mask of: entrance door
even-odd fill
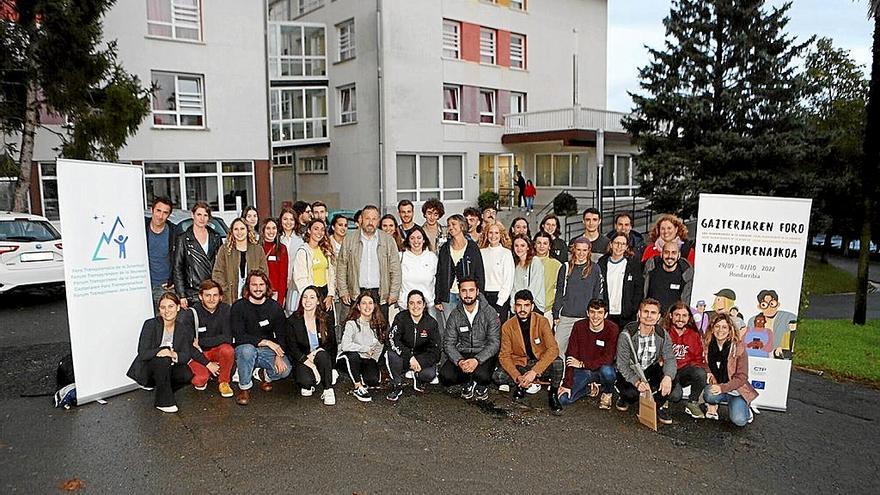
[[[495,170],[495,155],[491,155],[481,154],[479,158],[479,187],[480,193],[488,191],[496,191]]]

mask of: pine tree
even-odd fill
[[[639,71],[641,92],[631,94],[635,103],[634,116],[623,123],[640,149],[641,191],[658,211],[676,212],[687,217],[695,215],[699,193],[715,193],[810,196],[804,174],[799,173],[802,164],[812,153],[812,145],[805,132],[800,102],[803,95],[803,78],[791,63],[813,39],[797,44],[785,31],[790,4],[768,9],[763,0],[674,0],[669,16],[665,18],[666,40],[663,49],[648,48],[652,61]]]
[[[150,88],[143,88],[138,78],[126,72],[116,59],[116,43],[103,41],[101,20],[115,0],[0,0],[0,72],[3,82],[0,86],[0,133],[21,136],[20,146],[16,146],[14,140],[9,140],[3,152],[11,156],[17,154],[19,179],[16,190],[15,211],[26,211],[36,129],[42,126],[39,118],[41,109],[62,115],[68,124],[62,132],[55,131],[61,139],[60,155],[69,158],[115,160],[119,150],[149,112]]]

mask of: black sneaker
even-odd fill
[[[462,387],[461,396],[463,399],[468,400],[473,399],[474,395],[476,384],[475,382],[471,382]]]
[[[669,408],[665,406],[657,409],[657,419],[661,424],[669,425],[673,423],[673,421],[670,415]]]
[[[526,393],[526,389],[519,386],[516,386],[513,393],[513,400],[519,401],[525,398]]]
[[[386,396],[386,400],[393,402],[397,402],[403,394],[403,389],[400,387],[394,387]]]
[[[474,399],[478,401],[484,401],[488,400],[489,395],[489,391],[487,386],[476,386],[474,394]]]
[[[622,398],[624,397],[618,397],[615,406],[617,410],[625,412],[629,410],[629,404]]]
[[[413,390],[416,392],[420,393],[424,392],[424,384],[419,383],[417,376],[413,376]]]
[[[365,387],[361,386],[353,391],[353,395],[354,395],[356,399],[362,402],[371,402],[372,398],[369,392]]]

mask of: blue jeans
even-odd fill
[[[292,368],[291,364],[287,356],[282,356],[286,366],[285,372],[279,374],[275,369],[274,360],[276,353],[267,347],[259,347],[249,344],[241,344],[235,348],[236,365],[237,365],[239,380],[239,388],[242,390],[248,390],[253,386],[252,379],[253,369],[258,368],[265,369],[268,381],[275,381],[285,378],[290,375]]]
[[[745,399],[738,395],[733,395],[729,393],[722,393],[715,395],[710,393],[710,386],[707,385],[703,393],[703,398],[707,404],[718,405],[726,403],[728,405],[730,421],[739,426],[744,426],[748,424],[748,420],[750,415],[749,406]]]
[[[532,211],[533,209],[534,201],[534,197],[525,197],[526,210],[528,211]]]
[[[568,406],[586,395],[588,387],[591,383],[599,383],[601,393],[612,393],[616,376],[616,372],[613,366],[609,365],[603,365],[598,370],[578,369],[574,370],[571,394],[560,397],[560,401],[563,406]]]

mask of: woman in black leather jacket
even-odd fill
[[[221,245],[221,236],[208,226],[211,216],[210,206],[204,202],[197,202],[192,208],[193,224],[184,232],[178,236],[173,265],[173,274],[175,291],[181,299],[181,308],[186,309],[189,305],[198,301],[198,292],[201,282],[211,277],[216,255]]]

